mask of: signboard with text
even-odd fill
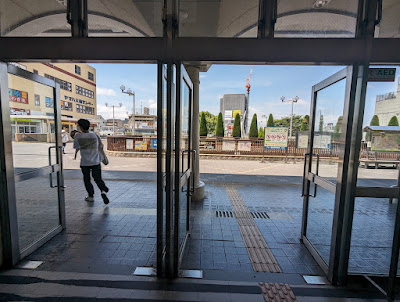
[[[264,130],[265,135],[264,140],[264,148],[267,149],[287,149],[288,145],[288,128],[286,127],[265,127]]]
[[[13,115],[31,115],[30,110],[28,110],[17,108],[10,108],[10,114]]]
[[[134,147],[134,140],[132,139],[126,139],[126,148],[127,150],[135,148]]]
[[[147,143],[140,141],[136,141],[135,144],[135,150],[147,150]]]
[[[21,91],[14,89],[8,89],[9,95],[9,99],[10,101],[19,103],[28,104],[28,93],[26,92]]]
[[[225,151],[235,151],[235,141],[223,141],[222,146],[222,150]]]
[[[400,151],[400,135],[399,133],[377,132],[372,132],[371,147],[371,151],[398,152]]]
[[[241,110],[233,110],[233,114],[232,117],[235,118],[237,114],[241,115]]]
[[[232,110],[225,110],[224,118],[230,120],[232,117],[232,113],[233,115]]]
[[[396,68],[369,68],[368,81],[371,82],[395,82]]]
[[[249,140],[248,142],[244,141],[239,141],[238,144],[238,150],[241,151],[251,151],[251,143]]]

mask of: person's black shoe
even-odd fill
[[[104,204],[108,204],[109,202],[109,200],[105,191],[102,191],[101,194],[101,196],[103,200]]]

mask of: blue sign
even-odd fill
[[[157,149],[157,140],[158,139],[154,138],[152,140],[152,147],[153,149]]]

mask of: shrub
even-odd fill
[[[207,136],[208,132],[206,120],[204,112],[202,112],[200,120],[200,136]]]
[[[224,128],[222,116],[222,113],[219,113],[217,121],[216,130],[216,136],[219,137],[223,137],[224,135]]]
[[[249,137],[252,138],[256,138],[258,137],[257,122],[257,116],[258,115],[254,114],[252,120],[249,132]]]
[[[237,113],[235,119],[233,128],[232,132],[232,136],[235,137],[239,137],[240,139],[241,135],[241,130],[240,117],[239,113]]]

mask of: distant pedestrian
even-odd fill
[[[63,154],[65,154],[65,150],[66,144],[67,143],[69,139],[68,134],[66,131],[66,130],[63,129],[61,132],[62,144],[62,148]]]
[[[74,160],[76,157],[79,150],[81,153],[81,160],[80,165],[83,175],[84,184],[88,194],[85,198],[86,201],[94,202],[94,189],[91,180],[90,172],[91,172],[95,182],[101,191],[101,196],[105,204],[110,203],[107,194],[109,190],[102,179],[101,172],[101,166],[100,164],[103,160],[102,152],[100,152],[104,146],[99,137],[94,133],[89,133],[90,122],[85,119],[81,119],[77,121],[81,132],[75,134],[74,141],[75,155]]]

